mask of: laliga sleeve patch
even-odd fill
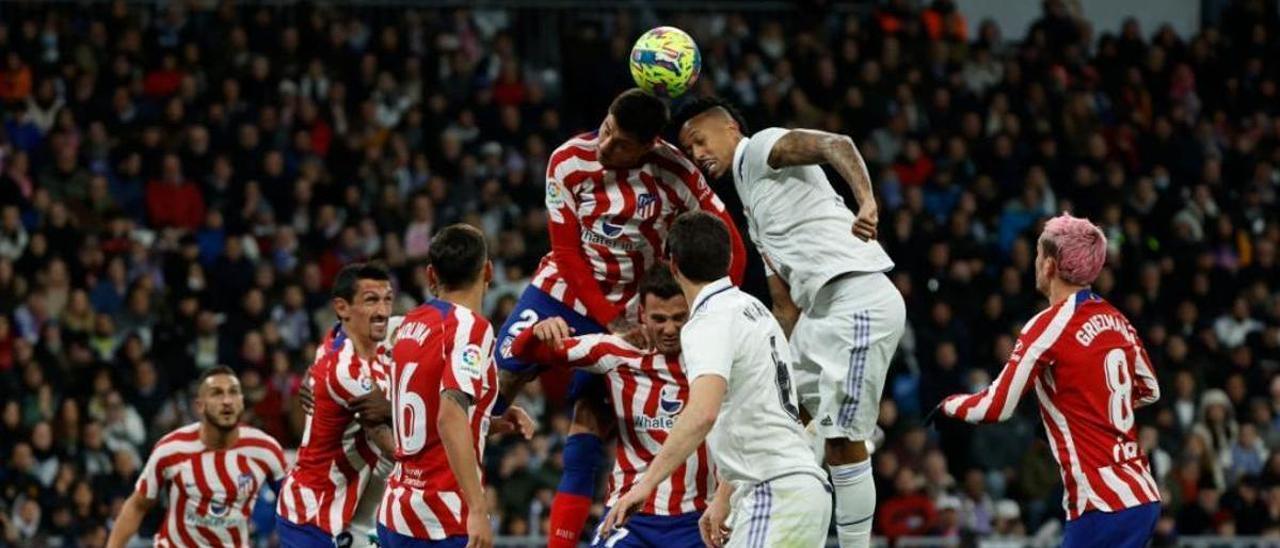
[[[549,208],[559,208],[565,204],[567,192],[561,182],[555,179],[549,179],[547,183],[546,198],[546,203]]]
[[[481,365],[482,361],[482,354],[480,348],[474,344],[468,344],[460,354],[460,364],[464,373],[473,378],[480,378],[482,371]]]

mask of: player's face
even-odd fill
[[[619,129],[612,114],[609,114],[602,123],[598,132],[599,161],[606,168],[628,168],[640,164],[643,156],[652,150],[653,143],[643,143]]]
[[[344,318],[344,327],[349,335],[363,337],[366,341],[373,342],[381,341],[386,337],[388,322],[392,310],[393,292],[389,281],[361,279],[357,282],[355,294],[352,301],[348,303],[339,299],[339,315]]]
[[[679,136],[681,147],[694,163],[700,167],[708,178],[715,180],[723,176],[730,168],[738,140],[736,126],[729,118],[709,110],[687,121],[681,129]]]
[[[225,431],[229,431],[238,425],[245,406],[240,383],[238,378],[232,375],[212,375],[205,380],[199,388],[197,402],[197,413],[201,416],[204,423]]]
[[[650,294],[645,296],[643,306],[642,323],[660,353],[670,355],[677,354],[681,352],[680,332],[689,315],[689,307],[686,299],[682,294],[666,299],[661,298],[655,295]]]

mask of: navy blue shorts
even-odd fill
[[[327,532],[311,524],[301,525],[292,522],[277,514],[276,519],[276,529],[282,548],[334,548],[337,544],[334,538]]]
[[[702,514],[698,511],[674,516],[661,516],[645,514],[635,514],[620,528],[607,535],[597,534],[592,544],[592,548],[700,548],[704,547],[700,534],[698,522]]]
[[[528,363],[511,355],[511,346],[518,335],[538,322],[553,317],[560,317],[574,329],[574,336],[601,333],[608,331],[592,319],[578,313],[531,284],[522,293],[514,309],[496,335],[495,358],[499,369],[520,374],[531,370],[544,371],[548,364],[536,364]],[[602,376],[582,371],[573,371],[568,392],[568,401],[574,401],[591,393],[591,398],[605,398],[604,382]]]
[[[1117,512],[1090,511],[1085,513],[1078,518],[1067,522],[1062,547],[1067,548],[1101,546],[1109,548],[1144,548],[1151,539],[1160,515],[1160,503],[1149,503]]]
[[[465,548],[469,539],[466,535],[450,536],[440,540],[419,539],[394,532],[388,529],[383,524],[377,524],[379,548]]]

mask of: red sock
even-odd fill
[[[592,502],[590,497],[560,492],[555,495],[552,502],[550,518],[550,531],[547,548],[573,548],[578,546],[582,530],[590,514]]]

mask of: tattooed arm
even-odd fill
[[[799,129],[789,131],[775,142],[768,157],[769,167],[776,169],[793,166],[828,164],[848,183],[859,205],[857,220],[853,229],[854,234],[864,240],[874,240],[877,234],[878,210],[872,189],[870,176],[865,162],[851,138],[844,135],[812,130]]]

